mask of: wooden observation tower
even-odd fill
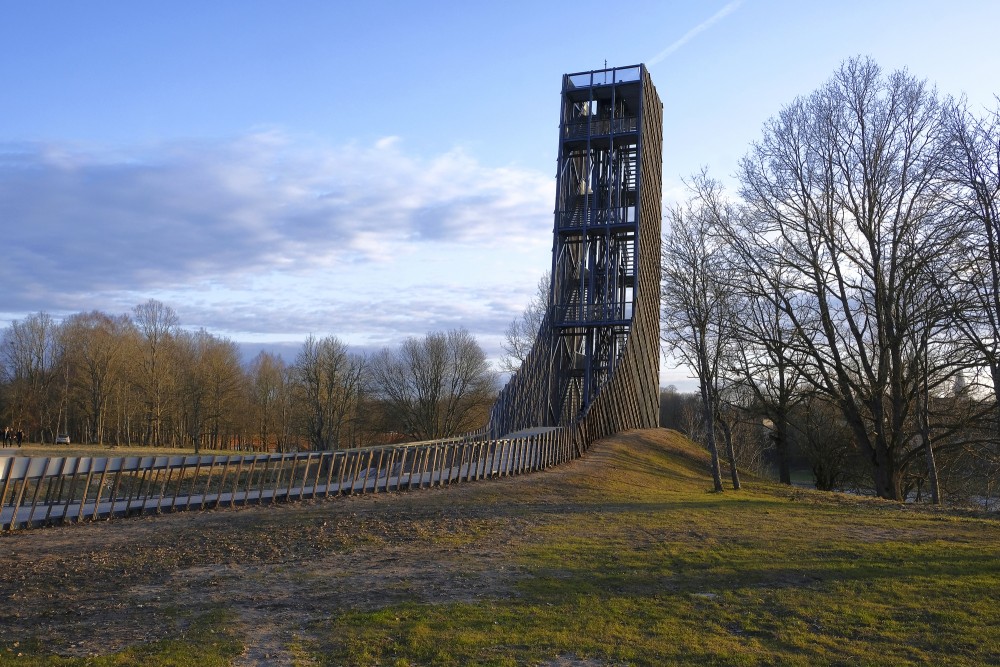
[[[644,64],[563,75],[562,86],[550,304],[531,353],[503,391],[492,413],[491,430],[496,436],[533,427],[588,424],[605,434],[631,428],[656,427],[658,419],[660,242],[661,216],[662,105]]]

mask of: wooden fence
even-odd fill
[[[526,437],[492,440],[458,439],[328,452],[220,456],[68,457],[0,457],[0,531],[12,531],[29,527],[190,510],[301,500],[336,495],[375,493],[435,487],[537,471],[576,458],[580,450],[573,445],[568,429],[552,429]]]

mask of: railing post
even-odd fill
[[[153,467],[153,461],[151,458],[149,466],[142,466],[143,460],[141,457],[136,465],[136,474],[141,467],[143,475],[139,476],[139,484],[135,486],[134,493],[129,493],[128,500],[125,504],[125,516],[129,516],[132,512],[132,501],[139,499],[142,495],[142,491],[146,484],[146,480]],[[140,500],[139,510],[139,514],[142,515],[142,508],[146,500]]]
[[[372,462],[374,458],[374,450],[369,450],[366,461],[363,465],[364,474],[364,478],[362,481],[360,492],[363,496],[366,492],[371,474]],[[359,479],[361,475],[361,471],[359,469]],[[377,482],[377,475],[376,480]]]
[[[172,475],[172,469],[170,465],[170,456],[164,457],[164,461],[162,473],[163,479],[157,499],[156,510],[156,514],[159,515],[162,513],[161,507],[166,495],[166,490],[169,485],[170,479]]]
[[[431,463],[428,488],[435,488],[435,475],[437,472],[437,481],[439,484],[441,477],[440,472],[438,471],[441,459],[440,452],[440,445],[434,443],[431,447]]]
[[[31,508],[28,515],[27,522],[28,527],[31,527],[36,505],[41,487],[46,474],[50,458],[46,457],[43,464],[41,473],[37,480],[32,498]]]
[[[408,480],[407,490],[412,490],[415,476],[419,475],[420,456],[421,452],[418,448],[414,447],[409,450],[413,453]]]
[[[76,522],[79,523],[83,521],[85,517],[85,508],[89,494],[94,472],[96,467],[96,463],[99,459],[92,457],[86,457],[87,465],[87,474],[81,494],[80,505],[77,513]]]
[[[397,475],[394,490],[398,492],[402,485],[402,479],[406,466],[407,455],[410,450],[408,447],[402,447],[399,457],[399,471]]]
[[[328,497],[330,493],[330,487],[332,483],[332,479],[334,468],[337,458],[338,452],[330,452],[329,455],[326,484],[324,490],[324,497]]]
[[[200,506],[200,510],[204,510],[209,497],[210,488],[213,475],[217,463],[218,455],[213,455],[209,466],[208,477],[202,491],[202,496]],[[222,483],[224,483],[229,461],[229,457],[227,456],[223,467],[222,478]],[[215,506],[219,506],[217,502]]]
[[[324,460],[328,457],[329,452],[318,452],[318,459],[315,473],[312,485],[312,498],[318,497],[320,484],[319,483],[321,474],[324,466],[323,465]]]
[[[299,489],[299,500],[303,500],[308,480],[308,476],[314,453],[311,451],[306,454],[305,467],[303,471],[301,485]]]
[[[173,466],[176,470],[176,479],[174,482],[174,491],[170,499],[170,512],[178,511],[178,500],[181,496],[181,492],[185,479],[187,467],[187,457],[183,455],[177,457],[178,461]]]
[[[239,455],[236,469],[230,494],[230,502],[229,507],[232,508],[237,504],[237,496],[239,492],[241,474],[243,469],[246,457],[243,455]],[[226,462],[220,480],[218,493],[216,497],[216,508],[221,504],[227,470],[230,465],[232,460],[232,456],[227,456]],[[245,500],[239,504],[246,504]]]
[[[94,510],[92,516],[92,520],[97,520],[99,516],[101,497],[104,491],[105,483],[110,465],[111,457],[101,459],[103,465],[98,485],[97,495],[94,504]]]
[[[0,460],[0,471],[3,475],[4,483],[2,489],[0,489],[0,509],[6,505],[6,499],[12,476],[14,464],[14,459],[11,457],[4,457],[4,459]]]
[[[388,494],[392,472],[397,454],[397,449],[393,447],[388,450],[386,458],[385,477],[385,481],[383,485],[383,492]],[[386,453],[384,449],[382,453]]]
[[[257,456],[253,455],[250,460],[250,464],[247,473],[244,495],[244,504],[249,504],[251,497],[251,491],[253,478],[253,474],[255,470],[257,460]]]
[[[273,485],[273,488],[271,498],[271,505],[277,501],[278,489],[281,485],[281,481],[284,471],[284,466],[287,454],[281,454],[276,461],[277,475]]]
[[[344,452],[338,471],[338,494],[343,494],[344,492],[343,487],[345,475],[345,470],[347,466],[349,460],[349,456],[348,452]]]
[[[292,453],[291,462],[291,468],[289,472],[289,476],[287,488],[285,494],[285,500],[287,501],[291,500],[296,475],[296,471],[299,458],[299,452]]]
[[[475,442],[469,442],[467,443],[462,443],[462,454],[460,459],[458,475],[458,481],[469,482],[472,465],[472,457],[475,446]],[[465,470],[464,481],[462,478],[462,465],[466,466]],[[466,458],[469,461],[466,463]]]
[[[428,484],[428,489],[433,480],[432,445],[423,445],[423,454],[420,475],[418,479],[418,489],[423,488],[424,482],[424,476],[430,468]]]
[[[446,477],[444,481],[445,485],[450,486],[454,467],[455,455],[457,451],[457,444],[451,443],[453,444],[445,444],[444,449],[442,471],[447,470]]]
[[[478,445],[475,454],[475,473],[473,479],[478,481],[483,478],[486,465],[486,460],[491,445],[491,441],[484,441]]]
[[[19,510],[25,491],[27,483],[27,467],[16,494],[16,498],[13,504],[11,520],[7,530],[12,531],[16,529],[18,523],[17,519]],[[15,480],[15,487],[17,488],[17,484]]]
[[[54,498],[49,495],[46,501],[46,513],[42,523],[49,525],[52,517],[53,508],[58,505],[62,506],[63,491],[65,487],[65,482],[70,468],[74,471],[70,484],[72,487],[75,482],[75,472],[77,461],[77,457],[64,457],[58,471],[59,480]],[[51,482],[49,491],[51,491]]]
[[[268,483],[268,479],[270,470],[271,458],[271,454],[265,454],[264,465],[264,469],[260,475],[260,485],[258,489],[258,504],[264,504],[265,487]]]
[[[188,493],[185,506],[185,510],[190,510],[191,505],[194,497],[194,492],[197,486],[201,468],[202,466],[202,459],[204,458],[198,455],[194,473],[194,478],[189,486]]]
[[[233,459],[232,454],[226,454],[225,459],[222,463],[222,473],[219,477],[219,484],[215,493],[215,507],[218,507],[222,500],[222,493],[226,486],[226,477],[229,473],[229,464]],[[232,503],[230,503],[229,507],[232,507]]]

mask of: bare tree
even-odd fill
[[[110,316],[97,310],[73,315],[65,319],[60,328],[60,334],[67,357],[67,364],[72,365],[75,388],[85,418],[81,436],[87,442],[104,444],[108,407],[114,384],[123,377],[123,358],[126,352],[127,336],[132,325],[126,316]]]
[[[807,460],[811,468],[814,484],[817,489],[826,491],[842,489],[851,477],[852,463],[855,453],[851,432],[839,409],[824,394],[808,393],[799,397],[791,411],[789,418],[789,430],[794,433],[795,450]]]
[[[769,447],[769,439],[773,445],[773,438],[769,438],[757,401],[757,397],[743,381],[728,381],[720,389],[716,421],[721,431],[731,463],[741,469],[753,471],[758,474],[766,474],[768,466],[766,454]]]
[[[262,350],[251,362],[248,373],[248,382],[249,400],[254,421],[255,436],[263,450],[268,450],[273,439],[277,448],[281,450],[285,441],[289,434],[288,411],[288,394],[289,376],[284,362],[280,356]]]
[[[325,450],[342,447],[345,433],[345,426],[357,418],[359,403],[366,385],[367,362],[363,357],[350,353],[346,345],[335,337],[330,336],[320,339],[311,336],[305,341],[292,369],[292,376],[300,394],[304,410],[304,426],[314,449]]]
[[[147,416],[146,403],[142,386],[146,376],[143,371],[144,348],[143,339],[130,319],[127,328],[123,333],[123,351],[121,363],[121,374],[116,376],[112,384],[109,406],[112,414],[114,438],[112,444],[129,446],[143,441],[146,431]]]
[[[190,441],[197,454],[201,450],[208,409],[209,393],[206,358],[211,342],[211,335],[203,329],[196,332],[177,331],[173,337],[173,346],[174,358],[173,369],[176,375],[176,389],[177,399],[174,403],[179,409],[179,424],[185,438]]]
[[[235,343],[201,329],[196,332],[177,332],[174,337],[174,366],[177,378],[177,395],[173,403],[181,407],[180,421],[186,437],[193,445],[197,454],[203,446],[218,449],[229,443],[223,441],[224,429],[231,433],[236,421],[236,411],[243,381],[238,349]]]
[[[743,230],[753,223],[741,215],[729,221],[737,224],[722,227],[720,232],[727,235],[729,269],[726,273],[736,279],[729,285],[739,317],[733,318],[732,323],[737,344],[733,345],[727,361],[727,370],[733,377],[733,382],[746,389],[753,399],[744,405],[744,411],[770,426],[770,439],[773,444],[780,482],[791,485],[790,452],[792,434],[789,425],[791,413],[801,396],[801,367],[803,360],[794,343],[796,328],[783,309],[783,305],[794,303],[797,298],[789,289],[781,266],[768,265],[767,261],[776,256],[758,251],[757,239],[749,241]]]
[[[56,391],[61,361],[57,341],[57,325],[48,314],[40,312],[28,316],[22,320],[16,320],[5,330],[2,341],[3,371],[9,387],[9,409],[8,418],[14,428],[27,430],[29,439],[36,435],[41,440],[46,432],[53,436],[56,425],[59,402]]]
[[[209,446],[215,449],[229,448],[230,442],[229,436],[233,436],[239,422],[237,412],[245,379],[238,345],[226,337],[212,336],[204,358],[206,383],[208,387],[208,397],[206,421]]]
[[[731,302],[723,274],[725,250],[713,232],[722,217],[728,215],[719,184],[702,172],[691,182],[692,196],[686,203],[670,207],[667,212],[668,228],[663,240],[662,265],[662,337],[666,348],[673,356],[692,370],[699,383],[705,443],[711,455],[711,470],[715,491],[723,491],[716,433],[716,425],[719,408],[719,382],[723,358],[731,341]],[[739,489],[739,477],[729,439],[733,487]]]
[[[479,344],[467,330],[460,329],[442,333],[428,333],[424,339],[409,338],[396,350],[384,349],[372,358],[372,378],[374,388],[394,419],[408,435],[416,439],[435,439],[459,435],[481,426],[485,421],[496,392],[496,379]]]
[[[845,62],[823,88],[783,109],[741,163],[742,194],[756,223],[753,242],[769,265],[783,266],[786,291],[779,296],[781,309],[796,333],[794,340],[805,360],[796,368],[811,385],[838,404],[857,444],[871,465],[877,495],[900,500],[905,469],[923,454],[922,444],[912,444],[912,414],[921,377],[905,347],[916,325],[913,316],[928,267],[954,251],[962,230],[947,218],[942,195],[942,110],[934,90],[902,71],[886,75],[871,60],[855,59]]]
[[[987,369],[994,410],[993,440],[1000,448],[1000,99],[996,109],[982,118],[974,117],[963,101],[949,106],[947,117],[947,176],[954,189],[950,190],[951,203],[963,219],[971,224],[970,233],[963,240],[962,254],[968,261],[954,264],[951,278],[952,290],[964,303],[956,303],[954,320],[974,354],[973,366]]]
[[[501,345],[504,353],[499,362],[501,371],[508,373],[513,373],[517,371],[532,349],[544,319],[550,300],[550,293],[551,273],[547,270],[539,280],[537,284],[536,292],[529,303],[525,308],[521,316],[511,321],[504,333],[504,339]]]
[[[179,324],[179,319],[174,310],[153,298],[133,308],[133,321],[139,333],[142,343],[142,359],[141,375],[138,379],[140,389],[145,401],[146,417],[146,427],[143,439],[145,443],[157,446],[162,444],[162,428],[167,404],[172,396],[168,390],[173,380],[171,373],[169,351]]]
[[[680,393],[675,385],[670,385],[660,389],[660,415],[659,422],[660,426],[685,432],[685,407],[693,401],[698,402],[701,398],[693,393]]]

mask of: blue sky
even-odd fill
[[[665,106],[664,190],[668,199],[682,196],[681,178],[705,166],[725,181],[766,120],[788,103],[820,86],[846,57],[869,54],[887,70],[905,67],[935,83],[942,94],[966,94],[974,106],[992,106],[1000,63],[994,35],[1000,23],[1000,3],[967,1],[799,2],[768,0],[701,2],[515,2],[495,3],[184,1],[164,2],[8,0],[0,25],[0,327],[33,311],[57,316],[93,309],[119,314],[153,296],[173,307],[187,327],[202,327],[246,344],[293,352],[307,335],[336,335],[360,350],[376,349],[428,331],[466,326],[495,357],[504,326],[523,309],[549,261],[561,74],[646,61]],[[684,386],[685,371],[665,367],[662,380]]]

